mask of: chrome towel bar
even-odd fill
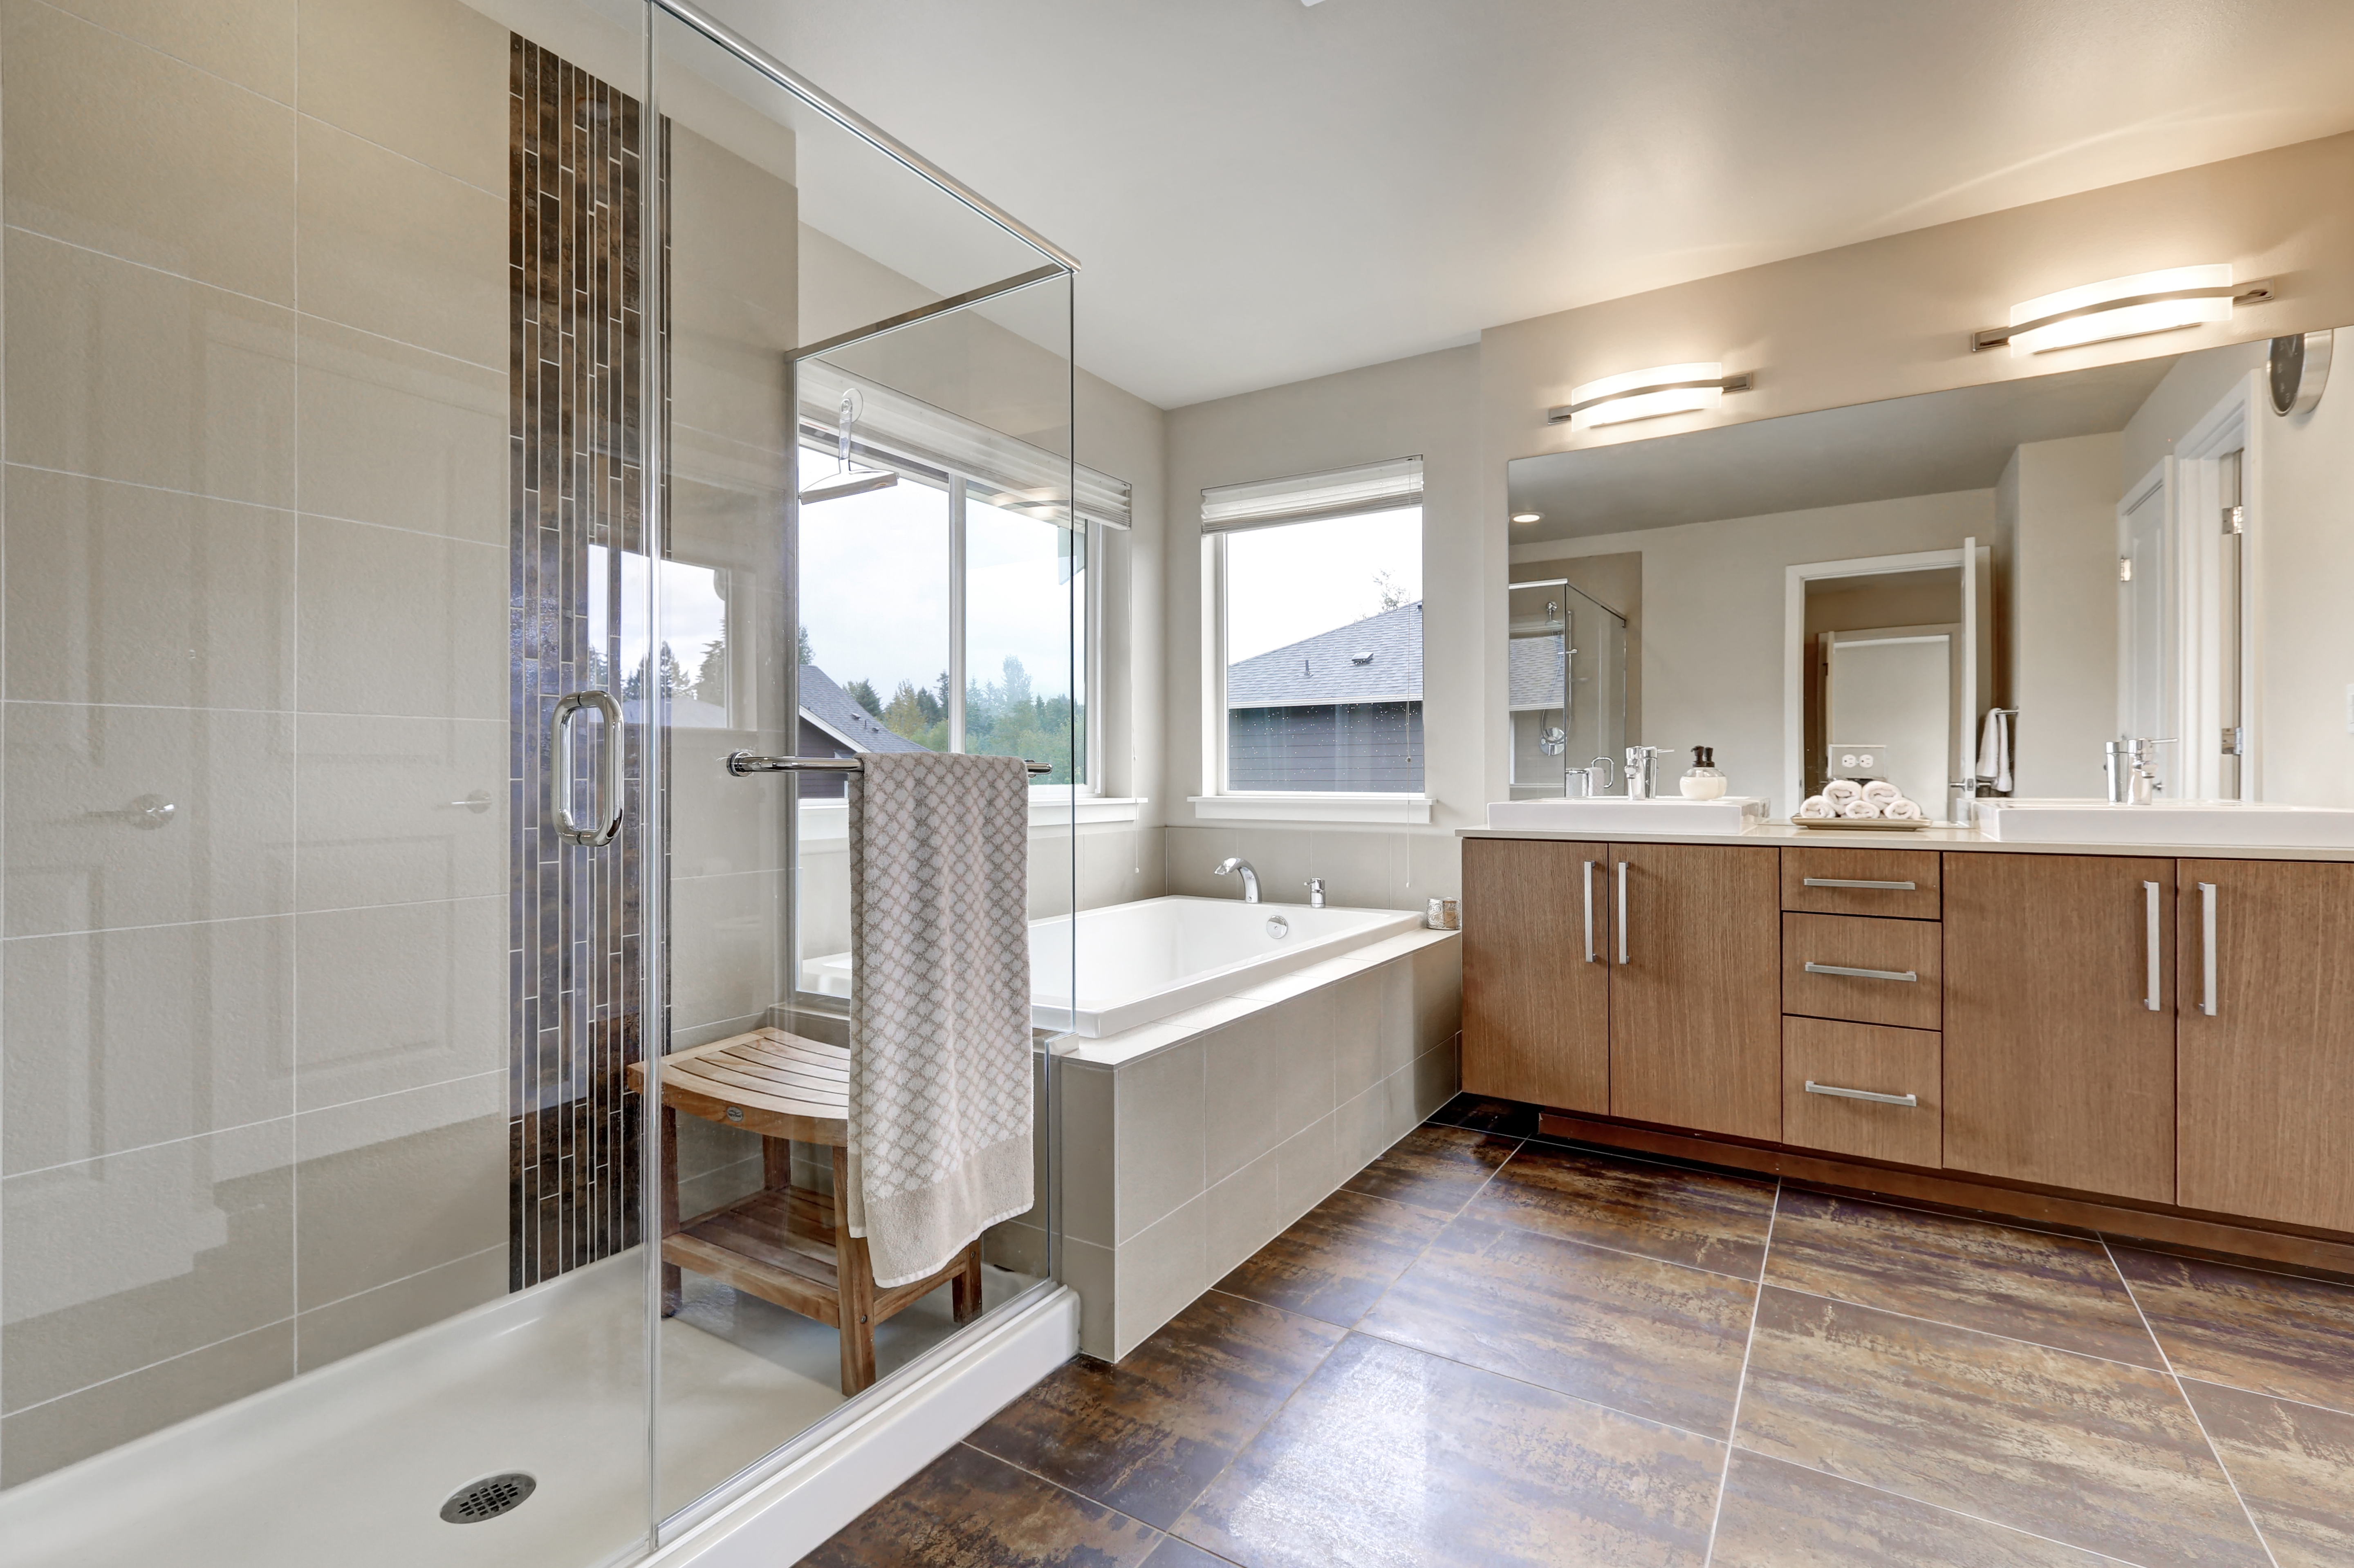
[[[729,754],[726,759],[727,772],[737,777],[771,772],[826,772],[842,773],[860,771],[864,766],[862,758],[812,758],[762,756],[741,750]],[[1050,763],[1032,760],[1025,763],[1026,769],[1034,777],[1052,772],[1054,765]]]

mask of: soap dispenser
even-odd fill
[[[1714,765],[1712,747],[1695,746],[1692,749],[1693,766],[1684,773],[1680,781],[1681,791],[1684,798],[1694,800],[1714,800],[1726,793],[1728,780],[1724,773]]]

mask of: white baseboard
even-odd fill
[[[645,1561],[651,1568],[771,1568],[797,1562],[1076,1353],[1080,1303],[1076,1292],[1063,1287],[988,1330],[874,1406],[731,1505],[702,1521]]]

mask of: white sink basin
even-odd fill
[[[2265,803],[2200,802],[2157,802],[2145,806],[2117,805],[2098,800],[1980,800],[1975,802],[1977,825],[1986,838],[2005,842],[2067,842],[2148,844],[2155,846],[2231,846],[2313,848],[2354,848],[2354,810]]]
[[[1657,833],[1737,835],[1747,832],[1763,821],[1767,803],[1759,798],[1724,796],[1710,801],[1676,799],[1631,800],[1620,796],[1491,802],[1488,811],[1490,828],[1588,833],[1598,835]]]

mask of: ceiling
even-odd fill
[[[1079,359],[1089,370],[1168,408],[1472,341],[1483,327],[2354,128],[2354,5],[2330,0],[1731,0],[1665,5],[1615,0],[705,0],[715,12],[1081,259]]]
[[[1535,522],[1512,525],[1514,546],[1904,497],[1994,487],[2020,443],[2122,430],[2179,356],[2165,356],[1943,391],[1512,460],[1507,465],[1511,513],[1538,514]]]

